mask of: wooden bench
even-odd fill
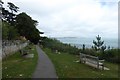
[[[81,53],[80,54],[80,62],[82,63],[86,63],[86,62],[91,64],[96,65],[96,66],[99,70],[101,65],[102,69],[103,71],[104,69],[104,60],[99,60],[99,58],[94,56],[89,55]]]

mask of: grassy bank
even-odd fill
[[[66,53],[64,53],[58,54],[53,52],[49,49],[47,48],[42,49],[45,51],[45,52],[49,57],[52,61],[56,69],[58,77],[61,78],[117,78],[118,76],[118,68],[117,64],[110,63],[106,62],[105,65],[107,67],[111,69],[109,71],[105,71],[104,69],[104,71],[96,69],[92,67],[88,66],[87,65],[75,62],[76,60],[80,60],[78,59],[80,58],[75,55],[70,54]]]
[[[3,60],[2,65],[2,77],[5,78],[31,78],[32,75],[35,69],[37,62],[38,57],[35,46],[34,45],[30,45],[26,47],[25,50],[28,50],[29,49],[29,54],[34,54],[34,58],[23,58],[19,52],[14,53],[16,54],[11,55]],[[27,47],[31,47],[31,49],[30,49]]]
[[[118,56],[120,56],[119,51],[120,53],[120,49],[115,49],[108,47],[106,50],[105,48],[107,47],[103,46],[102,47],[98,52],[96,49],[97,48],[94,48],[91,44],[92,48],[88,48],[84,47],[87,45],[83,44],[83,47],[80,49],[79,50],[76,46],[72,46],[69,44],[63,43],[58,40],[54,38],[51,38],[43,37],[41,42],[40,43],[42,47],[51,49],[53,52],[60,52],[72,54],[76,55],[80,53],[82,53],[95,56],[99,57],[99,59],[104,59],[109,62],[115,63],[119,63],[120,61],[119,59],[118,61]]]

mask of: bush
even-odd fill
[[[42,43],[43,47],[49,48],[53,51],[55,52],[57,50],[59,52],[63,52],[73,54],[79,54],[79,49],[74,46],[72,46],[69,44],[64,44],[58,40],[54,39],[46,38],[48,37],[44,37],[40,40],[42,40],[41,45]]]
[[[96,51],[92,49],[86,48],[85,50],[81,50],[82,53],[94,56],[98,56],[96,55]]]
[[[119,59],[118,56],[119,58],[120,54],[118,54],[120,51],[120,49],[109,49],[111,50],[106,50],[104,55],[103,56],[106,60],[111,62],[118,63],[120,62],[118,59]]]
[[[52,51],[56,52],[57,49],[58,52],[62,52],[72,54],[79,55],[80,52],[86,54],[99,57],[99,59],[105,59],[106,61],[118,63],[120,62],[118,59],[118,58],[120,54],[117,53],[120,52],[120,49],[110,49],[103,51],[99,50],[101,51],[95,51],[93,48],[89,49],[87,48],[83,50],[84,49],[79,49],[74,46],[72,46],[69,44],[65,44],[55,39],[51,39],[46,37],[42,37],[44,38],[41,38],[41,43],[39,43],[43,45],[42,46],[46,48],[50,48]]]
[[[120,54],[118,54],[120,51],[120,49],[110,49],[103,52],[101,51],[96,51],[93,49],[86,49],[84,50],[85,51],[81,50],[82,53],[90,55],[99,57],[99,59],[105,59],[107,61],[115,63],[119,63],[120,61],[119,59],[120,55]]]
[[[105,60],[111,62],[115,63],[119,63],[120,61],[118,60],[119,58],[118,59],[119,55],[118,52],[119,54],[118,49],[109,49],[111,50],[106,50],[104,54],[102,56]]]

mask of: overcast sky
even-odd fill
[[[44,35],[46,35],[49,37],[85,37],[89,38],[90,37],[94,37],[99,34],[100,35],[103,37],[110,38],[117,38],[118,36],[118,0],[3,0],[5,3],[9,1],[13,3],[19,7],[20,8],[20,12],[25,12],[31,16],[31,17],[39,22],[39,24],[37,27],[40,31],[44,31]]]

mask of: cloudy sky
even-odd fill
[[[25,12],[31,16],[31,17],[39,22],[39,24],[37,27],[40,31],[44,31],[45,32],[44,35],[46,35],[49,37],[85,37],[89,38],[90,37],[94,37],[99,34],[100,35],[103,37],[110,38],[117,38],[118,34],[118,0],[2,0],[6,3],[5,4],[10,1],[11,2],[12,2],[20,8],[20,12]]]

